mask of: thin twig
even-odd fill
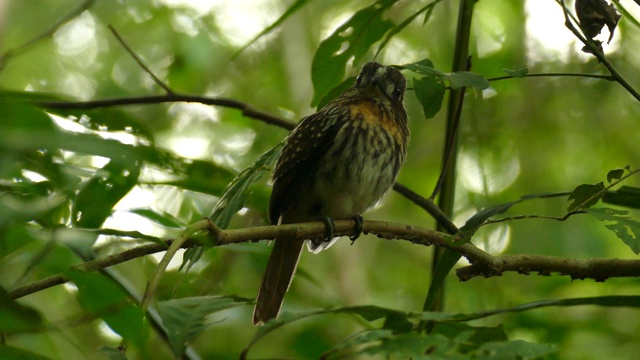
[[[41,40],[55,33],[60,27],[80,15],[90,7],[91,7],[96,0],[86,0],[76,8],[58,21],[48,29],[42,33],[34,37],[21,45],[6,52],[0,57],[0,70],[3,68],[9,58],[16,56],[24,52],[29,48]]]
[[[295,127],[295,123],[285,119],[257,110],[247,103],[233,99],[223,98],[206,97],[182,94],[172,92],[164,95],[158,95],[135,97],[107,99],[81,102],[67,101],[42,101],[37,103],[41,106],[51,109],[92,109],[128,105],[133,105],[154,104],[170,102],[191,102],[236,109],[241,111],[242,115],[290,130]]]
[[[521,77],[523,78],[532,77],[571,77],[590,78],[601,79],[609,81],[616,81],[615,77],[611,75],[588,74],[584,73],[535,73],[533,74],[527,74]],[[488,78],[485,80],[492,82],[509,79],[513,79],[520,78],[515,76],[506,75],[498,77]]]
[[[118,41],[132,57],[141,68],[152,78],[155,83],[165,90],[166,94],[173,94],[173,92],[169,86],[158,78],[144,63],[140,58],[127,44],[118,33],[112,25],[107,26],[114,35]]]

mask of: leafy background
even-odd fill
[[[372,59],[384,42],[376,60],[388,64],[409,64],[427,58],[442,72],[450,72],[459,2],[453,1],[287,1],[187,2],[166,0],[150,2],[0,1],[1,72],[0,125],[0,285],[3,289],[0,322],[6,345],[0,355],[61,358],[116,357],[121,335],[129,341],[128,358],[172,358],[172,347],[182,350],[185,343],[166,341],[149,327],[129,293],[141,295],[159,257],[146,256],[94,273],[68,271],[73,264],[111,254],[137,244],[176,236],[181,228],[210,214],[230,180],[285,137],[288,131],[242,115],[238,110],[195,103],[170,103],[91,109],[47,109],[56,122],[31,101],[110,99],[163,94],[162,90],[135,62],[107,28],[111,24],[157,76],[179,93],[237,99],[258,110],[294,121],[312,112],[328,91],[356,73],[362,63]],[[636,358],[639,339],[637,304],[614,308],[614,301],[586,301],[592,305],[552,307],[498,315],[458,325],[442,325],[431,338],[413,338],[411,332],[387,341],[407,320],[434,320],[398,313],[399,322],[382,327],[382,318],[393,319],[391,311],[420,312],[430,280],[431,248],[367,236],[350,246],[345,240],[316,257],[305,253],[285,304],[285,325],[259,339],[248,356],[314,358],[358,344],[379,344],[365,349],[364,354],[392,353],[393,346],[419,343],[422,349],[438,343],[436,354],[472,342],[485,354],[515,354],[527,350],[536,355],[565,359]],[[615,82],[583,77],[548,76],[492,81],[489,89],[468,88],[465,98],[459,140],[458,176],[454,219],[458,225],[480,209],[518,199],[525,194],[568,192],[581,184],[604,181],[609,170],[639,164],[640,110],[635,100]],[[160,315],[189,341],[193,352],[204,358],[237,358],[258,331],[250,325],[251,305],[270,251],[265,241],[208,249],[186,274],[178,271],[180,258],[172,264],[156,294]],[[472,71],[489,79],[504,75],[504,70],[527,66],[530,73],[607,74],[594,58],[581,52],[577,42],[553,49],[548,27],[556,26],[552,37],[572,36],[562,25],[562,9],[550,0],[521,2],[482,0],[475,5],[471,36]],[[445,311],[469,314],[550,299],[638,295],[638,279],[611,279],[603,283],[558,276],[508,274],[460,283],[451,275],[446,282]],[[635,254],[600,222],[585,214],[561,222],[537,219],[506,222],[485,227],[473,239],[492,253],[539,254],[576,258],[605,257],[636,258]],[[444,110],[427,120],[413,90],[406,95],[412,135],[408,158],[398,181],[425,197],[431,194],[440,170],[446,114]],[[631,17],[623,18],[610,45],[604,45],[607,55],[631,85],[640,83],[638,51],[640,29]],[[433,219],[398,193],[391,193],[364,218],[434,227]],[[269,186],[265,177],[252,187],[244,208],[231,219],[229,228],[265,225]],[[563,216],[569,204],[565,198],[531,200],[514,206],[508,215],[529,214]],[[74,283],[46,289],[13,302],[5,291],[63,272]],[[81,5],[88,8],[24,50],[21,46],[43,33]],[[286,320],[328,306],[347,306],[344,311],[316,315],[290,323]],[[543,8],[544,26],[533,22],[534,2],[552,4]],[[477,335],[497,342],[505,332],[512,341],[486,345],[469,338]],[[241,51],[242,47],[276,21],[276,26]],[[322,43],[338,28],[339,40]],[[632,176],[624,185],[639,187],[640,181]],[[638,10],[631,1],[620,1],[630,11]],[[349,63],[345,71],[331,54]],[[410,84],[419,74],[405,70]],[[405,28],[395,34],[395,26],[409,20]],[[353,334],[358,334],[352,342],[340,343]]]

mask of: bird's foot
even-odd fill
[[[363,223],[364,221],[362,216],[361,215],[357,215],[352,218],[355,222],[354,233],[355,234],[350,237],[350,239],[352,242],[352,244],[359,238],[363,231]]]

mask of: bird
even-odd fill
[[[407,80],[397,68],[381,65],[375,61],[364,64],[352,87],[327,104],[315,113],[302,119],[286,139],[284,146],[272,174],[273,187],[269,204],[269,219],[272,225],[322,221],[327,225],[327,240],[332,238],[332,220],[356,219],[357,233],[362,231],[362,213],[377,203],[388,190],[392,188],[405,159],[410,135],[403,101]],[[253,325],[260,325],[277,317],[293,277],[305,240],[294,238],[282,237],[276,238],[256,300],[253,315]],[[327,248],[333,241],[307,241],[309,250],[316,252]]]

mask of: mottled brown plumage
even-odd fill
[[[359,215],[372,206],[392,187],[405,158],[409,133],[406,114],[402,102],[407,81],[398,70],[371,62],[364,65],[353,87],[347,90],[316,113],[303,119],[289,136],[273,173],[274,184],[269,207],[269,216],[272,224],[285,224],[315,221],[325,218],[338,219],[348,219]],[[253,324],[261,324],[277,316],[294,273],[305,240],[277,238],[257,298],[253,319]],[[327,247],[327,243],[309,243],[311,251],[318,251]]]

